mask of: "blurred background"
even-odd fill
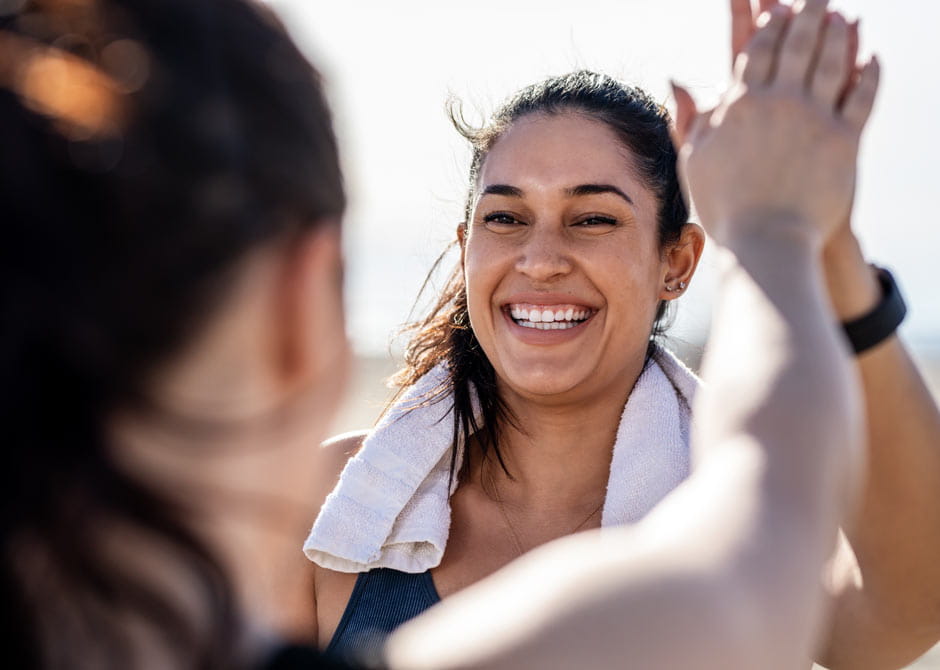
[[[453,238],[466,192],[469,152],[447,119],[443,106],[450,95],[462,100],[469,119],[482,118],[514,91],[545,76],[583,67],[603,71],[641,86],[672,108],[668,84],[670,76],[689,87],[703,104],[714,103],[729,80],[729,0],[581,0],[577,2],[487,0],[459,3],[406,0],[394,3],[324,3],[305,0],[271,0],[267,3],[280,15],[297,41],[323,72],[336,114],[351,202],[346,231],[348,330],[359,358],[356,383],[336,430],[370,426],[387,395],[380,380],[394,369],[394,359],[403,346],[392,334],[409,316],[419,288],[435,258]],[[920,0],[889,4],[875,0],[843,0],[834,4],[851,18],[861,16],[863,57],[875,50],[883,62],[883,84],[863,145],[854,223],[869,258],[894,270],[911,310],[901,330],[936,391],[940,387],[940,295],[933,283],[940,245],[940,225],[935,219],[932,197],[940,139],[932,124],[940,107],[940,88],[933,85],[938,57],[930,52],[940,20],[940,4]],[[708,249],[690,290],[678,301],[676,322],[671,332],[676,347],[692,359],[707,337],[714,277]]]
[[[404,342],[392,336],[409,317],[419,288],[434,260],[454,237],[466,193],[469,152],[447,119],[443,106],[451,95],[463,101],[468,120],[482,119],[512,92],[543,77],[580,68],[599,70],[640,86],[672,108],[668,83],[670,76],[690,88],[702,104],[713,104],[729,80],[729,0],[539,0],[475,0],[471,3],[422,1],[326,3],[303,0],[268,0],[298,42],[325,75],[341,143],[350,199],[346,233],[348,331],[357,355],[356,375],[335,432],[371,426],[389,394],[382,380],[393,371]],[[878,53],[883,65],[882,87],[862,146],[860,179],[853,221],[869,259],[893,269],[908,303],[910,313],[901,331],[935,394],[940,394],[940,292],[933,284],[940,259],[940,229],[933,206],[933,180],[940,175],[933,162],[940,153],[940,137],[934,126],[940,106],[940,87],[936,86],[935,32],[940,23],[940,4],[922,0],[888,3],[877,0],[842,0],[832,3],[852,18],[861,16],[862,54]],[[694,364],[707,337],[714,282],[713,259],[708,249],[689,291],[679,300],[671,345]],[[940,669],[940,649],[912,667]]]

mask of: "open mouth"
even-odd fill
[[[576,305],[550,305],[510,304],[505,307],[513,322],[522,327],[543,330],[564,330],[576,327],[590,318],[596,312],[592,308]]]

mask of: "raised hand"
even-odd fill
[[[760,17],[778,7],[789,6],[777,0],[730,0],[731,30],[731,62],[733,67],[737,59],[757,30]],[[852,86],[858,79],[861,69],[857,63],[859,40],[859,23],[857,19],[849,23],[849,61],[855,64],[847,77],[842,95],[846,95]],[[844,247],[848,246],[849,252],[854,248],[854,241],[850,226],[851,212],[849,212],[838,231],[830,240],[826,250],[827,255],[844,256]],[[833,10],[829,10],[830,20],[834,15]]]
[[[822,245],[849,216],[854,189],[857,151],[860,134],[870,113],[878,83],[879,68],[876,59],[866,64],[848,93],[845,85],[855,67],[852,59],[850,27],[840,14],[828,15],[826,0],[808,0],[793,15],[785,5],[775,5],[736,62],[735,82],[715,109],[699,116],[689,93],[676,86],[677,110],[676,133],[680,151],[680,168],[690,185],[692,198],[706,228],[720,242],[752,225],[765,225],[768,217],[810,227]]]

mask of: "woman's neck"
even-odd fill
[[[621,375],[615,383],[572,398],[570,402],[559,402],[557,397],[545,400],[508,391],[503,396],[516,425],[506,425],[500,432],[500,453],[511,475],[507,476],[494,457],[487,458],[475,468],[480,476],[491,478],[500,488],[500,492],[507,503],[547,510],[583,506],[597,500],[598,491],[606,491],[614,443],[625,403],[642,370],[642,364],[634,373]]]

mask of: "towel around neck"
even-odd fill
[[[310,560],[327,569],[354,573],[384,567],[412,573],[423,572],[438,565],[443,557],[450,526],[452,415],[447,397],[431,403],[421,402],[446,379],[446,369],[439,365],[408,389],[365,439],[361,449],[347,464],[336,487],[327,498],[303,547]],[[602,527],[636,522],[690,474],[690,407],[700,380],[669,351],[657,346],[651,362],[641,374],[624,407],[617,431],[602,518]],[[461,448],[456,455],[458,469],[463,461]]]

